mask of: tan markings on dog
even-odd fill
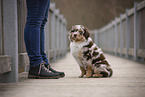
[[[99,74],[93,74],[93,78],[98,78],[103,77],[103,75],[98,73]]]
[[[92,66],[87,66],[86,71],[86,76],[84,77],[89,78],[92,76],[93,71],[92,70]]]
[[[85,69],[83,69],[85,68],[80,66],[81,74],[79,77],[84,77],[84,76],[86,73]]]

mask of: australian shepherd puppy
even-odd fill
[[[113,71],[109,63],[105,57],[101,49],[94,43],[90,37],[90,34],[88,28],[81,25],[74,25],[69,33],[70,45],[70,49],[72,54],[76,60],[80,67],[81,73],[82,74],[78,77],[88,77],[86,78],[94,77],[98,78],[105,77],[111,77],[113,73]]]

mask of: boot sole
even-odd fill
[[[44,77],[32,75],[28,75],[28,78],[31,79],[59,79],[60,77],[60,76],[48,77]]]
[[[65,74],[60,74],[60,77],[65,77]]]

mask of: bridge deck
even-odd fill
[[[118,57],[106,54],[106,56],[109,61],[112,65],[112,67],[114,71],[113,77],[109,78],[79,78],[77,77],[81,74],[80,73],[79,67],[76,62],[70,54],[68,53],[65,58],[61,59],[54,63],[52,63],[52,66],[57,70],[64,71],[66,75],[64,78],[56,79],[27,79],[27,73],[23,73],[19,75],[19,82],[17,83],[0,83],[0,97],[90,97],[140,97],[145,97],[145,65]]]

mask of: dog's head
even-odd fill
[[[81,42],[85,40],[87,40],[90,35],[90,34],[87,27],[85,27],[81,25],[76,25],[72,26],[72,28],[69,34],[69,38],[72,43],[73,41],[76,42]]]

